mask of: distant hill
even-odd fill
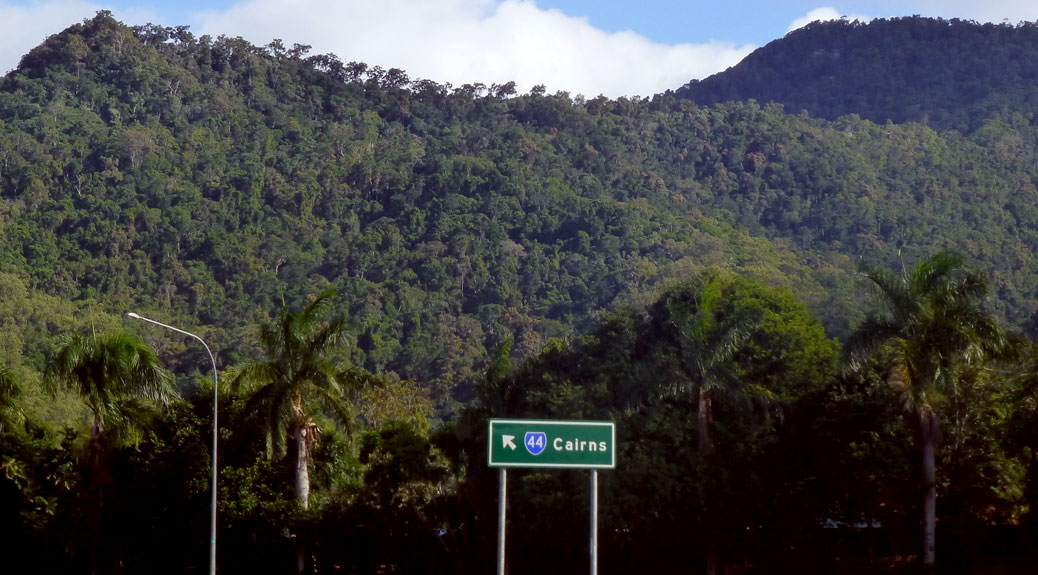
[[[992,116],[1017,112],[1029,117],[1038,106],[1038,24],[1000,25],[964,21],[912,17],[872,21],[868,23],[841,21],[815,22],[755,51],[736,66],[701,81],[693,81],[674,92],[704,106],[732,100],[781,103],[790,114],[806,110],[810,115],[831,120],[850,113],[878,123],[923,122],[938,130],[955,129],[968,134]]]
[[[750,269],[798,289],[818,309],[837,309],[809,266],[786,245],[774,245],[705,210],[690,157],[678,174],[673,163],[699,129],[685,120],[707,113],[687,103],[669,111],[631,100],[575,102],[565,95],[517,95],[512,85],[449,87],[329,55],[310,55],[308,46],[255,46],[236,38],[195,37],[184,27],[127,27],[105,12],[55,35],[23,57],[19,67],[0,81],[0,268],[28,299],[10,307],[36,309],[45,294],[119,315],[130,309],[202,327],[228,363],[248,352],[247,331],[286,302],[293,305],[329,286],[337,287],[357,340],[356,363],[424,381],[445,408],[456,387],[479,378],[488,350],[509,339],[520,357],[534,355],[553,337],[574,337],[609,309],[646,300],[663,285],[714,264]],[[46,346],[37,341],[78,324],[70,318],[40,317],[1,317],[0,347],[42,369]],[[674,143],[662,148],[650,135],[673,123]]]
[[[195,37],[186,28],[126,27],[105,13],[49,38],[0,81],[0,262],[5,290],[0,347],[8,363],[43,368],[48,338],[77,324],[80,309],[119,315],[130,309],[200,327],[228,365],[250,353],[248,330],[286,302],[293,306],[330,285],[338,288],[358,346],[353,360],[366,367],[420,380],[446,408],[480,377],[490,348],[512,339],[516,355],[532,356],[553,338],[574,337],[612,309],[646,303],[665,285],[710,266],[732,269],[790,289],[837,337],[868,309],[855,275],[859,261],[894,266],[941,248],[957,248],[993,278],[999,298],[991,304],[1011,325],[1033,328],[1038,309],[1038,131],[1018,115],[992,119],[970,134],[940,133],[920,124],[880,125],[851,116],[830,122],[755,103],[724,103],[707,107],[665,94],[648,100],[571,98],[568,94],[516,93],[512,85],[452,87],[328,55],[311,55],[306,45],[258,47],[236,38]],[[185,365],[198,365],[187,350],[172,345],[163,352]],[[821,30],[860,30],[841,23],[791,35],[788,41]],[[991,27],[1014,38],[1016,29]]]

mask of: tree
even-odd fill
[[[724,304],[723,280],[715,274],[709,273],[698,279],[669,290],[657,303],[652,313],[664,335],[676,349],[677,358],[697,410],[698,452],[704,456],[712,453],[715,448],[713,437],[713,403],[717,395],[730,392],[767,393],[739,377],[735,357],[760,323],[757,315],[747,310],[739,310],[726,314],[721,311]]]
[[[1014,379],[1012,402],[1012,409],[1007,420],[1010,440],[1009,445],[1026,465],[1027,475],[1023,493],[1028,509],[1022,519],[1024,524],[1033,525],[1038,521],[1038,435],[1034,431],[1038,426],[1038,348],[1031,344],[1021,353],[1023,369]]]
[[[735,358],[759,324],[759,316],[740,310],[725,314],[724,280],[715,273],[709,272],[696,279],[671,289],[662,296],[651,313],[664,338],[673,346],[680,372],[684,375],[696,409],[697,433],[697,452],[700,457],[708,457],[715,452],[714,429],[714,400],[722,394],[744,395],[764,390],[747,382],[740,376]],[[719,571],[719,553],[715,540],[709,540],[706,551],[706,572],[711,575]]]
[[[1006,346],[1006,338],[995,319],[980,307],[988,292],[988,284],[982,276],[964,267],[964,257],[953,252],[942,251],[916,263],[910,275],[904,272],[900,276],[879,268],[866,272],[866,276],[876,287],[885,312],[866,319],[851,336],[846,347],[852,366],[858,367],[866,357],[878,355],[889,368],[886,379],[900,391],[907,417],[914,428],[922,460],[924,487],[923,513],[924,535],[922,560],[924,568],[932,570],[935,564],[936,496],[935,450],[941,442],[940,406],[945,398],[958,393],[959,386],[967,382],[958,376],[963,365],[977,365],[1001,351]]]
[[[156,355],[145,343],[125,333],[113,332],[87,337],[76,334],[66,337],[46,375],[50,383],[64,386],[78,392],[91,413],[90,448],[94,463],[98,464],[104,443],[110,440],[128,439],[131,443],[135,441],[147,416],[147,406],[142,400],[155,402],[165,405],[178,396],[171,374],[159,365]]]
[[[121,442],[136,443],[150,414],[149,401],[165,405],[178,396],[172,375],[159,365],[156,354],[140,340],[121,332],[108,332],[102,335],[93,334],[87,337],[76,334],[66,337],[47,373],[47,378],[51,385],[62,385],[79,393],[91,414],[90,437],[88,447],[88,483],[94,490],[94,537],[99,539],[105,488],[108,476],[105,457],[108,449]],[[97,544],[90,544],[92,572],[97,572]]]
[[[261,326],[260,341],[266,356],[265,360],[246,364],[231,382],[236,391],[244,384],[254,387],[247,409],[259,409],[264,415],[268,456],[287,453],[287,441],[293,441],[295,495],[301,509],[309,509],[310,491],[309,461],[311,452],[321,428],[315,419],[317,405],[326,408],[350,429],[354,414],[349,399],[351,388],[370,379],[370,375],[341,361],[336,353],[345,348],[348,338],[344,319],[338,316],[326,321],[335,299],[335,291],[325,290],[299,312],[293,312],[283,305],[276,321]],[[297,549],[297,567],[301,573],[306,563],[301,541]]]

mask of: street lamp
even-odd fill
[[[209,575],[216,575],[216,546],[217,524],[216,520],[217,508],[217,447],[218,431],[217,420],[218,390],[217,369],[214,356],[205,341],[199,336],[181,329],[147,318],[133,312],[127,312],[128,317],[146,322],[186,335],[199,341],[205,348],[209,355],[212,362],[214,386],[213,401],[213,411],[214,415],[213,428],[212,461],[212,477],[211,488],[212,492],[211,509],[211,535]]]

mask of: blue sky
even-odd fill
[[[741,43],[765,43],[783,35],[791,21],[826,3],[790,0],[761,0],[738,2],[730,3],[669,0],[537,0],[536,5],[543,9],[557,9],[570,16],[587,17],[591,25],[608,32],[631,30],[658,42],[673,44],[711,40],[726,40]],[[112,6],[145,8],[170,21],[164,24],[187,22],[194,13],[232,4],[228,1],[185,0],[178,2],[115,2]]]
[[[820,6],[817,2],[780,1],[716,2],[683,2],[672,0],[647,0],[626,2],[583,0],[540,0],[537,5],[546,8],[557,8],[570,15],[586,15],[591,25],[613,32],[629,29],[659,42],[669,43],[696,42],[711,40],[726,40],[741,44],[749,43],[762,45],[785,34],[786,29],[793,20]]]
[[[189,25],[196,34],[239,36],[262,46],[274,38],[313,46],[314,53],[334,53],[345,60],[403,69],[412,77],[459,85],[472,82],[499,83],[515,80],[523,92],[537,84],[588,96],[650,95],[723,70],[761,46],[814,19],[867,19],[919,14],[993,22],[1038,21],[1038,0],[856,0],[843,2],[799,0],[628,0],[182,0],[174,2],[117,0],[0,0],[0,74],[14,68],[21,56],[48,36],[105,8],[127,24]]]

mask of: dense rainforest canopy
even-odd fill
[[[185,27],[125,26],[104,12],[47,39],[0,81],[0,533],[24,550],[19,572],[182,572],[204,569],[208,532],[208,446],[213,424],[209,357],[193,341],[126,319],[129,310],[198,332],[214,348],[221,373],[219,434],[221,572],[487,571],[494,555],[496,478],[485,464],[486,419],[495,416],[616,420],[622,466],[602,477],[605,571],[687,571],[687,564],[837,569],[843,560],[871,566],[919,554],[924,490],[940,491],[937,555],[964,563],[1028,540],[1038,482],[1035,387],[1029,339],[1038,334],[1038,129],[1025,112],[1034,80],[1023,71],[989,90],[1007,98],[1003,107],[952,101],[948,114],[906,115],[894,105],[934,99],[920,91],[854,109],[860,85],[832,76],[849,108],[838,112],[724,95],[711,102],[683,90],[646,99],[605,99],[495,85],[445,85],[276,41],[260,48],[238,38],[195,36]],[[995,354],[971,355],[956,344],[964,332],[934,330],[926,348],[943,353],[941,388],[914,406],[888,344],[850,362],[841,342],[856,341],[885,301],[860,272],[909,279],[909,269],[943,257],[974,281],[970,312],[1011,335]],[[580,570],[585,565],[586,481],[581,474],[516,472],[512,508],[514,550],[539,545],[543,554],[514,556],[515,572]],[[768,46],[714,81],[735,83],[744,67],[822,35],[832,47],[888,26],[881,52],[891,58],[927,29],[954,30],[956,47],[1003,34],[1007,59],[1031,28],[908,19],[873,24],[819,23]],[[924,478],[914,434],[920,412],[942,423],[932,481]],[[924,289],[915,309],[961,318],[965,299],[931,297]],[[158,359],[151,380],[107,357]],[[99,388],[114,411],[109,426],[95,425]],[[140,393],[173,374],[179,395]],[[138,356],[103,353],[109,341],[121,341]],[[889,73],[915,75],[907,64]]]
[[[916,16],[862,22],[845,20],[812,23],[764,46],[727,71],[699,81],[693,81],[673,92],[679,97],[691,99],[702,105],[751,100],[782,103],[790,114],[805,110],[813,116],[832,120],[851,113],[878,123],[921,122],[941,131],[953,129],[965,134],[973,132],[989,120],[1019,111],[1029,117],[1038,102],[1038,22],[992,24],[969,21],[924,18]]]

